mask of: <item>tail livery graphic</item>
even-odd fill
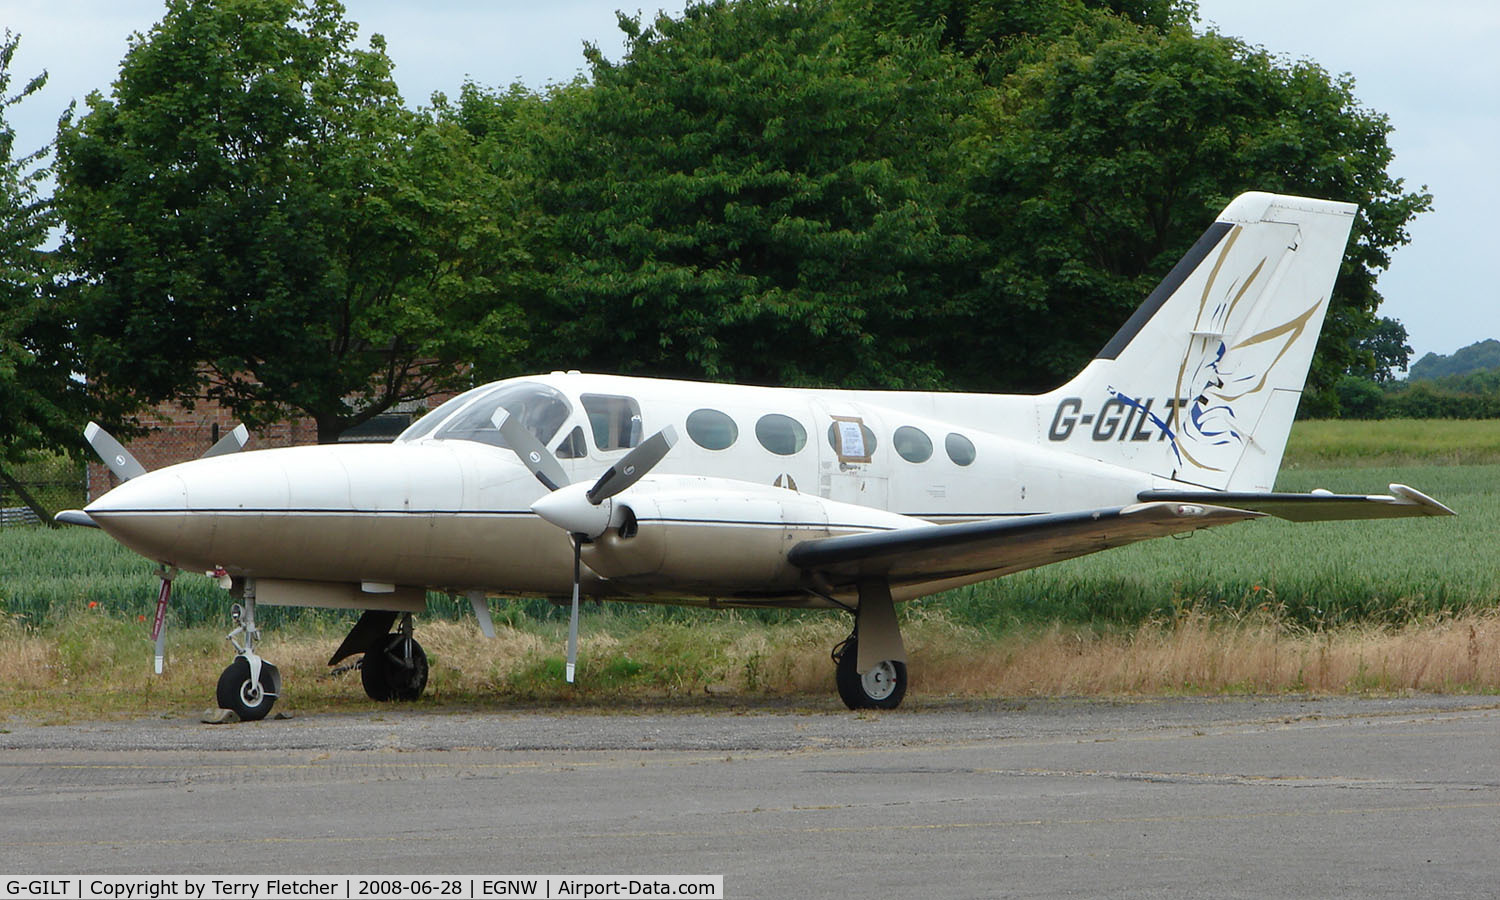
[[[1350,204],[1250,192],[1235,199],[1095,359],[1073,381],[1038,399],[1046,441],[1082,455],[1219,490],[1271,490],[1357,208]]]

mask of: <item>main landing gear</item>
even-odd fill
[[[858,639],[857,630],[835,647],[832,654],[835,665],[835,681],[840,698],[849,709],[894,709],[899,705],[907,689],[907,667],[903,660],[879,660],[864,674],[857,671],[857,653]]]
[[[849,637],[834,648],[832,655],[835,666],[835,682],[840,697],[849,709],[893,709],[900,705],[907,688],[907,670],[905,653],[888,584],[882,581],[864,581],[859,584],[859,604],[855,612],[855,626]]]
[[[363,687],[368,697],[377,701],[415,701],[423,694],[428,678],[429,668],[426,653],[413,636],[412,614],[377,610],[369,610],[364,612],[328,663],[332,666],[357,653],[365,654],[359,665]],[[399,616],[399,625],[393,633],[392,626],[396,624]]]
[[[361,680],[367,696],[375,701],[414,701],[420,697],[427,682],[429,669],[425,651],[412,636],[412,615],[403,613],[399,630],[389,634],[365,652],[361,665]]]
[[[281,677],[277,667],[263,660],[255,651],[254,646],[261,636],[255,624],[255,597],[253,580],[235,579],[231,591],[239,596],[239,601],[232,606],[231,614],[236,626],[227,637],[237,651],[237,656],[222,673],[217,684],[216,698],[219,708],[233,711],[242,721],[260,720],[269,714],[281,690]]]

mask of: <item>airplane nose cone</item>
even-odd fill
[[[172,548],[178,545],[186,523],[187,489],[182,478],[169,469],[142,475],[125,482],[90,504],[84,510],[99,526],[117,540],[139,553],[153,559],[170,561]]]
[[[96,518],[112,518],[132,513],[156,513],[185,510],[187,497],[185,484],[180,476],[170,471],[160,471],[139,476],[123,483],[88,505],[85,510]]]

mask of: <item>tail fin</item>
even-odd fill
[[[1236,198],[1090,364],[1073,381],[1037,399],[1048,443],[1088,457],[1219,490],[1264,491],[1272,489],[1357,207],[1351,204],[1249,192]]]

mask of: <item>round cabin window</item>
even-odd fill
[[[967,466],[973,463],[976,457],[975,445],[968,438],[956,433],[948,433],[945,442],[945,448],[950,459],[959,466]]]
[[[733,419],[725,413],[717,410],[704,408],[695,411],[687,417],[686,428],[689,436],[697,445],[710,450],[724,450],[731,446],[738,438],[738,429]]]
[[[892,436],[892,445],[898,455],[905,460],[912,463],[921,463],[926,461],[932,456],[933,446],[931,439],[920,429],[910,426],[901,426],[895,430]]]
[[[804,426],[797,420],[789,416],[774,413],[762,416],[756,423],[755,432],[757,439],[766,450],[778,455],[788,456],[797,453],[805,446],[807,435]]]

